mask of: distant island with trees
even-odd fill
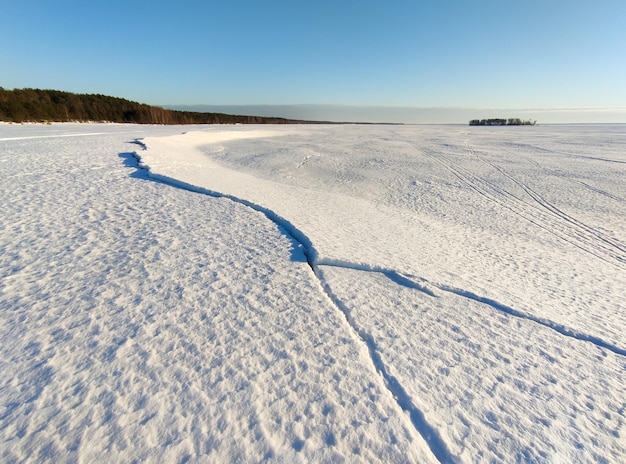
[[[28,122],[104,122],[171,125],[176,124],[302,124],[323,123],[319,121],[307,121],[273,117],[267,117],[171,110],[139,103],[120,98],[95,94],[78,94],[56,90],[22,89],[6,90],[0,86],[0,121],[17,123]]]
[[[506,119],[498,118],[491,119],[474,119],[469,122],[469,126],[507,126],[530,125],[535,125],[536,121],[532,120],[523,120],[519,118],[510,118]]]

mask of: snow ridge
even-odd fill
[[[330,300],[341,312],[351,328],[366,346],[371,360],[375,369],[382,377],[386,387],[402,410],[408,413],[412,424],[428,445],[434,456],[442,463],[453,463],[458,462],[457,458],[451,454],[447,446],[436,430],[427,422],[424,415],[414,404],[410,397],[397,379],[387,371],[380,355],[374,338],[358,326],[350,315],[350,311],[334,294],[322,274],[319,268],[322,264],[326,265],[381,273],[397,284],[417,289],[431,296],[436,296],[431,290],[410,280],[393,270],[374,267],[339,261],[318,261],[318,254],[309,238],[290,222],[269,209],[244,199],[203,188],[170,177],[157,174],[152,172],[149,166],[142,162],[141,157],[137,152],[131,152],[132,156],[137,160],[137,167],[146,171],[149,179],[189,191],[206,195],[216,198],[224,198],[243,205],[263,214],[271,221],[277,225],[283,233],[301,248],[306,258],[306,262],[312,270],[323,290]],[[146,145],[138,139],[133,142],[147,149]]]
[[[286,236],[301,247],[309,266],[313,267],[317,257],[317,253],[309,239],[303,233],[287,220],[281,217],[271,210],[249,201],[233,196],[190,184],[170,177],[157,174],[152,172],[149,167],[143,163],[139,154],[133,151],[132,155],[137,161],[138,167],[147,171],[148,178],[168,185],[192,192],[202,194],[216,198],[224,198],[243,205],[263,214],[271,221],[275,223]],[[142,142],[136,141],[136,143],[146,148]]]

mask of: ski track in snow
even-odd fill
[[[601,232],[568,215],[552,204],[545,200],[542,196],[495,164],[487,161],[477,155],[473,148],[466,141],[466,148],[469,153],[483,163],[491,167],[516,184],[532,199],[534,204],[516,194],[478,177],[462,166],[427,148],[415,145],[413,147],[454,174],[458,179],[480,195],[530,222],[534,225],[556,236],[570,244],[608,263],[626,271],[626,245],[612,237],[608,237]]]
[[[424,439],[437,459],[443,463],[453,463],[458,461],[457,457],[451,455],[447,446],[437,432],[427,421],[424,415],[415,405],[410,397],[397,379],[389,373],[378,351],[374,338],[358,325],[350,316],[350,312],[340,300],[334,294],[328,282],[324,279],[319,271],[319,265],[329,265],[351,269],[368,270],[382,273],[395,283],[417,289],[429,295],[434,296],[431,290],[405,278],[393,270],[370,268],[349,263],[329,262],[331,261],[318,262],[317,253],[309,238],[287,220],[281,217],[271,210],[250,201],[189,184],[172,178],[151,172],[149,167],[143,163],[140,154],[133,152],[139,168],[146,170],[149,178],[177,188],[217,198],[224,198],[243,205],[263,214],[278,227],[289,238],[300,244],[307,259],[307,263],[318,280],[326,295],[342,314],[354,332],[366,346],[375,369],[383,378],[386,386],[402,410],[408,413],[415,429]],[[134,143],[147,148],[140,140],[135,140]]]
[[[45,139],[64,138],[83,137],[96,136],[100,136],[108,133],[102,132],[94,132],[92,133],[85,133],[67,134],[45,135],[30,136],[18,137],[8,137],[0,138],[0,142],[5,141],[17,141],[26,140]],[[120,133],[136,133],[140,131],[126,131]]]
[[[604,190],[591,185],[583,181],[578,180],[574,179],[568,179],[568,180],[584,187],[590,191],[596,193],[600,194],[618,202],[622,203],[626,203],[626,200],[619,196],[613,194]],[[541,169],[545,172],[557,177],[561,174],[557,170],[551,169],[543,166],[538,162],[528,157],[525,157],[525,160],[533,164],[537,167]]]
[[[547,200],[529,186],[510,174],[503,168],[479,156],[477,152],[467,143],[467,148],[468,152],[479,160],[495,169],[504,176],[512,181],[521,188],[525,192],[542,208],[553,214],[557,220],[560,219],[568,223],[574,227],[594,236],[606,245],[615,249],[619,254],[613,256],[620,262],[626,262],[625,256],[626,254],[626,246],[618,240],[613,237],[607,236],[600,231],[569,215]],[[606,192],[595,190],[599,193],[606,194]],[[582,184],[588,187],[586,183],[580,183]]]
[[[449,441],[449,429],[435,416],[428,417],[431,411],[422,408],[427,393],[417,390],[405,373],[397,376],[395,372],[407,372],[403,362],[388,352],[387,341],[377,340],[379,336],[386,337],[378,329],[361,323],[351,314],[358,306],[350,308],[334,289],[322,270],[323,266],[379,274],[400,287],[415,290],[429,297],[438,297],[437,292],[444,292],[479,304],[486,320],[496,319],[494,311],[512,319],[529,322],[575,342],[586,342],[595,347],[623,357],[626,352],[618,343],[609,342],[596,334],[586,333],[545,317],[545,312],[534,310],[531,305],[523,312],[492,297],[481,296],[481,292],[461,287],[438,283],[433,279],[415,277],[415,272],[405,272],[393,267],[353,261],[360,253],[359,248],[339,259],[334,259],[332,253],[321,258],[313,245],[313,241],[291,222],[270,208],[259,204],[274,204],[263,200],[264,196],[251,189],[244,189],[256,202],[244,199],[239,195],[231,195],[196,187],[192,182],[201,182],[203,186],[211,185],[191,175],[192,183],[180,183],[179,179],[165,178],[155,174],[160,180],[191,190],[225,197],[261,212],[302,245],[309,264],[324,291],[366,348],[375,371],[380,375],[399,408],[409,415],[414,428],[428,444],[432,453],[442,462],[453,462],[466,459],[458,441]],[[475,175],[463,166],[448,159],[446,149],[435,152],[429,148],[415,145],[400,136],[398,143],[408,143],[414,150],[442,166],[475,192],[488,200],[537,226],[573,246],[619,269],[624,270],[621,242],[573,218],[546,200],[529,186],[498,166],[476,156],[473,148],[466,141],[466,151],[483,165],[494,170],[522,192],[498,186],[485,178]],[[249,159],[242,164],[245,170],[246,163],[262,168],[264,148],[249,145],[252,150]],[[168,140],[161,154],[176,152],[175,140]],[[193,155],[190,166],[203,161]],[[223,146],[217,146],[220,156],[227,155]],[[383,168],[385,160],[381,159],[373,162]],[[184,154],[180,159],[182,170],[186,163]],[[295,165],[294,171],[301,169],[306,162]],[[284,179],[292,178],[287,166]],[[273,185],[273,174],[265,178]],[[219,182],[222,188],[231,189],[225,183]],[[276,166],[282,171],[281,158]],[[337,170],[338,178],[342,181],[341,170]],[[188,142],[180,140],[188,150]],[[167,156],[159,162],[169,162]],[[257,185],[254,180],[250,179],[251,185]],[[375,147],[367,149],[376,153]],[[231,192],[241,192],[236,187]],[[318,162],[311,169],[318,169]],[[212,148],[208,152],[218,153]],[[401,382],[407,382],[407,389]],[[177,166],[173,171],[178,174]],[[169,172],[165,163],[165,172]]]

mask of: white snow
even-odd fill
[[[623,462],[626,458],[626,129],[625,125],[504,127],[422,126],[163,126],[54,124],[50,125],[0,125],[0,460],[4,462],[258,462]]]

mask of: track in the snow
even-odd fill
[[[498,172],[504,177],[518,186],[524,195],[512,192],[474,174],[469,170],[445,157],[442,153],[435,152],[422,146],[411,144],[413,148],[449,171],[465,185],[486,199],[515,214],[573,246],[598,258],[622,270],[626,270],[626,244],[615,238],[607,235],[601,231],[578,220],[544,199],[540,194],[508,173],[502,168],[479,157],[468,143],[466,148],[468,153]]]

